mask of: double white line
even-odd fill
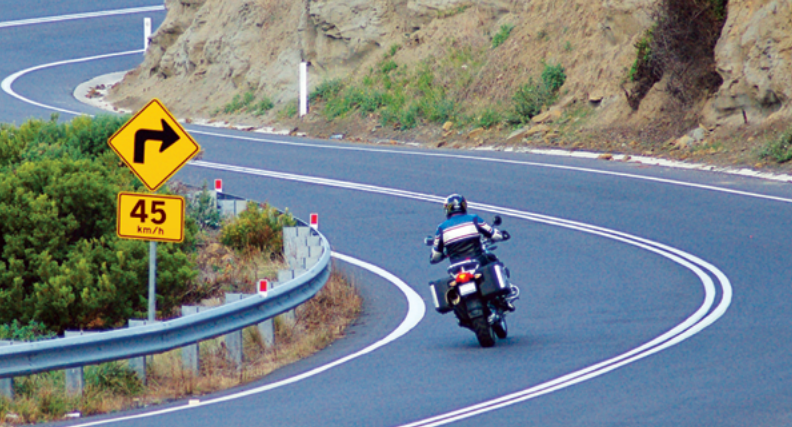
[[[494,213],[574,230],[611,239],[640,248],[664,257],[688,269],[698,277],[704,288],[705,297],[700,307],[680,324],[652,340],[632,350],[588,367],[511,394],[405,425],[400,427],[439,426],[526,401],[594,378],[654,354],[688,339],[716,321],[725,313],[732,300],[732,288],[729,280],[717,267],[695,256],[670,246],[618,231],[573,221],[492,205],[471,203],[472,209]],[[191,166],[284,180],[320,185],[436,203],[441,203],[444,199],[438,196],[378,186],[250,168],[200,161],[194,161]]]

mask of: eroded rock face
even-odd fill
[[[792,0],[731,0],[729,4],[728,17],[715,51],[718,70],[724,81],[716,95],[705,109],[709,121],[732,124],[751,123],[755,124],[770,117],[775,113],[786,114],[792,94]]]
[[[210,116],[237,95],[247,91],[271,98],[276,104],[296,99],[298,62],[306,60],[313,64],[312,87],[327,78],[361,75],[377,64],[392,45],[402,46],[394,60],[410,68],[426,58],[445,58],[453,50],[472,49],[488,62],[470,81],[465,97],[507,104],[518,87],[539,76],[543,63],[562,64],[568,76],[562,90],[567,98],[597,105],[598,125],[620,124],[637,127],[666,113],[662,81],[654,86],[636,112],[630,108],[624,95],[626,76],[636,56],[634,45],[652,24],[651,11],[659,0],[475,0],[185,0],[166,0],[167,18],[155,34],[144,62],[110,93],[110,101],[122,108],[137,109],[156,95],[179,116]],[[716,61],[724,85],[703,107],[703,115],[710,124],[753,122],[792,115],[788,105],[792,95],[792,0],[730,0],[727,20],[716,48]],[[507,42],[494,50],[489,37],[506,23],[515,27]]]

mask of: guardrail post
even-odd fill
[[[229,360],[234,363],[237,370],[241,369],[244,360],[243,345],[243,330],[240,329],[225,335],[225,342]],[[237,293],[225,293],[225,304],[232,303],[241,300],[251,295]]]
[[[147,373],[146,356],[142,356],[134,358],[128,359],[129,368],[133,370],[144,385],[147,383]],[[159,323],[159,321],[151,321],[139,319],[130,319],[128,322],[128,327],[131,328],[136,327],[145,326],[149,324]]]
[[[196,376],[200,373],[200,350],[199,343],[195,343],[187,346],[181,347],[182,363],[183,368],[189,370]],[[211,309],[213,307],[189,306],[181,306],[181,317],[187,316]]]
[[[0,381],[0,396],[4,396],[9,399],[13,399],[14,397],[13,382],[13,378],[2,378]],[[0,346],[4,346],[13,345],[13,341],[9,340],[0,340]]]
[[[66,383],[65,386],[67,395],[82,395],[84,388],[84,367],[80,367],[67,369],[65,371],[65,379]],[[97,333],[95,332],[73,331],[64,331],[64,338],[79,336],[88,334]]]

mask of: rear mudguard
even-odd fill
[[[480,317],[485,315],[484,306],[479,296],[475,295],[468,298],[464,298],[462,302],[465,304],[466,313],[469,319]]]

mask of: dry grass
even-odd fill
[[[266,347],[256,327],[246,328],[243,332],[244,363],[240,371],[227,359],[224,341],[220,338],[200,343],[201,372],[197,376],[181,365],[181,349],[150,357],[148,364],[148,383],[139,394],[126,395],[88,386],[82,396],[65,396],[63,372],[54,372],[17,379],[17,386],[22,381],[29,381],[36,390],[28,396],[19,395],[13,402],[0,398],[0,426],[42,422],[62,419],[66,413],[77,411],[84,416],[152,405],[188,397],[195,397],[240,385],[263,377],[277,369],[313,354],[344,335],[344,331],[357,317],[361,309],[362,301],[354,285],[341,274],[334,272],[323,289],[312,299],[298,308],[292,321],[283,315],[275,317],[275,345]]]

